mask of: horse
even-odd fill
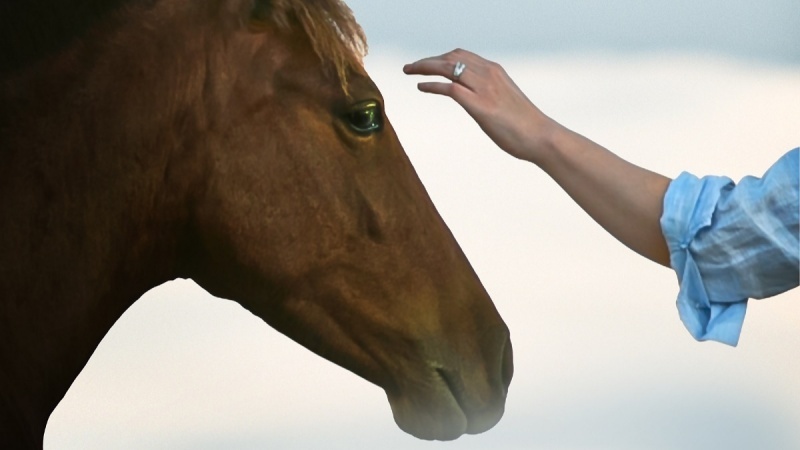
[[[48,418],[108,330],[144,292],[173,279],[191,279],[216,297],[233,300],[294,341],[384,389],[398,428],[424,440],[446,440],[491,429],[502,417],[513,368],[509,331],[460,247],[436,210],[384,112],[384,100],[363,66],[367,42],[350,9],[339,0],[23,0],[3,2],[0,18],[0,274],[0,448],[40,448]]]

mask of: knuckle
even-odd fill
[[[456,48],[449,53],[449,56],[451,56],[451,61],[460,60],[458,59],[463,59],[467,53],[464,49],[460,48]]]
[[[504,69],[501,65],[493,62],[490,66],[490,71],[491,77],[497,80],[503,80],[507,78],[507,75]]]

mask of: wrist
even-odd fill
[[[557,122],[544,115],[540,123],[531,128],[531,136],[526,140],[527,144],[520,158],[535,164],[545,171],[554,164],[564,141],[569,130],[562,126]]]

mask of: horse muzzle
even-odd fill
[[[482,357],[472,361],[461,353],[448,353],[449,357],[428,360],[423,376],[412,376],[407,373],[401,379],[414,381],[405,384],[395,391],[386,391],[396,423],[404,431],[418,438],[428,440],[453,440],[464,434],[479,434],[492,428],[503,416],[507,392],[513,373],[513,353],[507,330],[504,326],[485,338],[478,352]]]

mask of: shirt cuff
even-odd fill
[[[664,210],[661,220],[662,231],[670,251],[671,265],[677,275],[680,285],[680,290],[677,300],[677,306],[681,320],[692,336],[699,341],[712,340],[733,346],[738,344],[745,315],[747,302],[746,298],[732,302],[712,302],[709,298],[703,277],[696,264],[690,246],[697,233],[706,228],[711,226],[714,212],[723,190],[730,189],[735,185],[728,177],[705,177],[700,179],[688,173],[683,173],[670,184],[664,199]]]

